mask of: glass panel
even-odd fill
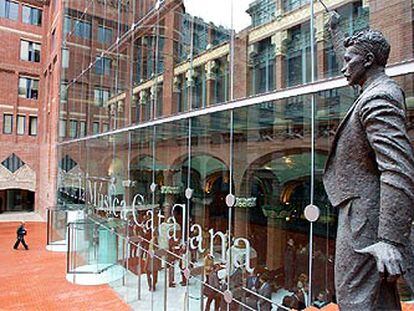
[[[66,137],[66,120],[59,120],[59,137],[63,138]]]
[[[5,114],[3,116],[3,133],[6,134],[11,134],[13,130],[13,115]]]
[[[26,6],[22,6],[22,21],[27,24],[31,23],[30,22],[31,15],[31,11],[30,7]]]
[[[29,55],[29,42],[27,41],[21,40],[21,44],[20,57],[21,60],[29,60],[28,53]]]
[[[16,130],[18,135],[24,135],[25,133],[25,122],[26,118],[27,117],[18,115],[17,118],[17,128]]]
[[[311,127],[312,94],[297,96],[303,85],[311,82],[311,47],[315,46],[316,79],[334,78],[339,75],[340,63],[333,51],[329,31],[325,25],[327,15],[319,4],[315,4],[315,42],[311,42],[308,0],[258,1],[210,1],[203,3],[195,0],[181,2],[166,1],[158,11],[147,1],[120,2],[100,1],[67,1],[65,11],[60,126],[61,136],[66,138],[105,133],[104,137],[84,139],[88,150],[83,152],[88,181],[110,198],[108,205],[118,207],[124,199],[126,216],[103,205],[90,204],[95,213],[93,220],[103,223],[87,226],[83,240],[93,244],[90,248],[104,259],[93,257],[90,262],[112,264],[121,268],[121,274],[110,283],[134,308],[161,309],[211,309],[214,303],[228,309],[222,295],[228,288],[234,296],[230,308],[260,309],[277,308],[278,304],[298,309],[288,301],[295,296],[302,306],[334,301],[333,277],[336,213],[328,201],[321,182],[322,171],[336,127],[358,94],[349,88],[331,89],[315,94],[315,129]],[[389,39],[392,46],[389,72],[402,69],[401,62],[412,62],[413,50],[409,1],[401,0],[389,5],[364,1],[338,2],[335,6],[342,17],[340,28],[349,35],[370,25],[381,30]],[[302,211],[311,202],[320,207],[322,216],[312,225],[313,235]],[[259,103],[234,110],[214,113],[201,109],[216,105],[213,109],[226,109],[221,104],[234,99],[248,99],[244,102],[232,102],[235,106],[254,101]],[[277,92],[287,87],[296,95],[272,103],[255,96]],[[411,134],[412,76],[398,79],[406,91]],[[19,83],[19,96],[31,96],[37,86],[24,77]],[[72,152],[63,162],[66,169],[79,162]],[[164,237],[180,224],[177,242]],[[235,206],[228,209],[225,199],[229,193],[235,194]],[[165,217],[172,214],[177,220],[177,224],[166,224]],[[404,300],[410,300],[405,284],[400,283]],[[188,187],[195,190],[188,200],[183,191]],[[169,287],[174,275],[175,283],[182,282],[183,286]],[[131,137],[127,138],[125,126],[140,124],[129,129]],[[158,278],[154,291],[149,291],[156,274]],[[132,212],[135,197],[136,209],[137,225]],[[157,129],[143,123],[155,120]],[[114,136],[110,131],[115,129],[123,132]],[[190,115],[176,115],[198,109]],[[174,115],[174,121],[161,119]],[[343,81],[332,80],[323,86]],[[105,251],[95,243],[98,238]],[[316,141],[312,147],[312,129]],[[124,236],[131,237],[129,247]],[[309,272],[309,258],[314,268]],[[229,42],[234,29],[234,42]],[[67,179],[70,189],[76,189]]]
[[[76,138],[78,135],[77,128],[78,122],[76,120],[72,120],[70,121],[70,125],[69,134],[70,138]]]
[[[17,21],[18,19],[18,10],[19,6],[18,3],[6,1],[7,4],[7,2],[9,3],[7,16],[9,19]],[[6,3],[6,7],[7,9],[7,5]]]
[[[34,136],[38,135],[37,134],[37,117],[31,116],[29,118],[29,135]]]
[[[0,17],[7,17],[6,14],[6,6],[7,0],[0,0]]]
[[[42,11],[38,9],[23,5],[22,10],[22,19],[23,23],[39,26],[41,25],[42,19]]]

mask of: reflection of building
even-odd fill
[[[137,273],[140,260],[149,260],[147,256],[125,256],[123,237],[128,236],[144,242],[131,248],[145,252],[156,238],[139,226],[126,229],[120,211],[132,210],[132,202],[140,202],[135,221],[148,223],[148,211],[157,210],[156,222],[172,213],[179,224],[197,225],[191,234],[200,236],[201,251],[191,251],[192,274],[200,279],[199,265],[211,244],[215,256],[220,252],[220,243],[228,248],[226,231],[234,237],[247,239],[240,246],[241,251],[250,244],[257,254],[253,264],[261,271],[267,271],[276,295],[279,286],[283,286],[283,266],[293,265],[296,278],[302,273],[307,274],[309,226],[302,213],[312,197],[323,213],[314,227],[315,265],[314,291],[329,289],[332,295],[332,264],[335,230],[335,212],[328,203],[320,179],[331,140],[340,119],[357,95],[345,86],[344,81],[336,79],[339,69],[325,24],[326,16],[320,3],[315,5],[315,39],[311,41],[308,1],[288,0],[258,0],[251,3],[247,12],[252,16],[252,26],[232,35],[232,31],[189,15],[180,1],[167,1],[154,1],[69,1],[62,10],[61,31],[63,39],[55,42],[63,51],[55,60],[61,65],[60,105],[51,106],[50,122],[56,122],[60,142],[58,156],[58,202],[67,206],[85,204],[94,213],[78,227],[73,226],[73,232],[85,227],[82,240],[85,246],[80,257],[85,258],[89,249],[95,252],[91,259],[105,258],[103,269],[131,260]],[[349,34],[369,26],[380,29],[389,37],[392,47],[390,72],[406,90],[409,107],[413,107],[413,80],[412,8],[409,1],[397,0],[385,8],[380,1],[326,0],[329,6],[337,9],[343,17],[341,28]],[[169,260],[179,259],[187,249],[172,244],[173,254],[159,253],[153,245],[153,252]],[[311,81],[311,45],[316,47],[316,84],[311,88],[305,85]],[[289,237],[295,241],[295,259],[288,262],[284,254]],[[101,229],[99,247],[89,231],[88,227]],[[235,206],[229,209],[225,200],[230,192],[237,197]],[[311,114],[311,92],[315,92],[316,112]],[[211,242],[209,230],[222,233]],[[187,187],[193,190],[191,198],[185,195]],[[315,170],[311,169],[311,157],[315,158]],[[184,204],[173,211],[174,204]],[[116,239],[109,232],[120,233]],[[312,143],[316,153],[310,154]],[[72,243],[73,253],[79,252]],[[182,226],[184,234],[190,230]],[[312,173],[316,183],[311,183]],[[185,236],[180,241],[189,242]]]

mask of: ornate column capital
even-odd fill
[[[180,91],[181,78],[178,76],[174,76],[173,83],[173,92],[175,93],[179,93]]]
[[[125,104],[124,100],[119,100],[117,103],[117,110],[120,114],[121,113],[124,111],[124,104]]]
[[[317,15],[316,14],[315,23],[315,41],[318,42],[325,41],[327,37],[327,30],[326,25],[328,21],[329,17],[328,14],[322,13]]]
[[[194,79],[196,76],[196,74],[193,68],[192,68],[188,70],[185,75],[186,79],[186,83],[187,87],[193,87],[194,85]]]
[[[117,108],[117,106],[116,102],[114,102],[110,104],[109,107],[109,111],[111,116],[115,116]]]
[[[145,90],[141,90],[139,93],[139,104],[141,105],[145,105],[147,103],[148,97],[148,91],[146,88]]]
[[[253,66],[255,57],[257,56],[257,46],[256,44],[252,44],[250,45],[249,45],[247,50],[248,56],[248,62],[249,66]]]
[[[205,64],[206,80],[214,80],[216,79],[216,75],[214,71],[214,70],[217,66],[217,62],[214,60],[210,60]]]
[[[282,30],[284,31],[276,32],[271,38],[271,42],[274,46],[275,48],[275,56],[281,55],[285,55],[287,47],[286,46],[286,42],[288,38],[288,31],[286,30]]]
[[[153,84],[150,89],[150,98],[151,100],[155,100],[157,91],[157,84]]]

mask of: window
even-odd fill
[[[19,97],[30,99],[38,99],[38,88],[39,80],[31,78],[21,77],[19,79]]]
[[[67,69],[65,68],[69,68],[69,64],[70,54],[68,49],[64,48],[62,50],[62,68]]]
[[[97,57],[97,60],[95,66],[95,73],[99,75],[108,75],[110,74],[111,66],[111,59],[110,59],[106,57]]]
[[[91,23],[84,21],[76,20],[74,21],[73,22],[73,31],[74,35],[80,38],[90,40],[91,36]]]
[[[162,116],[163,108],[163,89],[162,84],[159,84],[157,88],[157,92],[156,103],[155,102],[156,107],[153,108],[156,108],[156,112],[155,112],[157,117],[161,117]],[[201,100],[201,99],[197,102],[198,106]],[[201,95],[202,97],[202,94]]]
[[[213,89],[214,87],[213,96],[213,102],[211,103],[215,104],[223,102],[227,100],[228,100],[229,92],[229,65],[227,61],[222,59],[223,60],[218,61],[218,64],[215,70],[215,73],[216,79],[214,80],[214,84]]]
[[[40,62],[41,49],[41,45],[38,43],[33,42],[24,40],[21,40],[21,44],[20,57],[21,60],[35,62]]]
[[[68,86],[67,82],[62,82],[60,88],[60,97],[61,103],[63,102],[67,102],[68,98]]]
[[[304,5],[310,2],[308,1],[310,0],[283,0],[283,6],[285,11],[291,11]]]
[[[6,18],[17,21],[18,19],[18,3],[12,2],[8,0],[0,0],[0,17]]]
[[[69,156],[70,155],[66,155],[60,160],[59,165],[59,167],[66,172],[68,172],[74,168],[77,164],[78,163]]]
[[[108,132],[109,130],[109,124],[105,123],[103,125],[103,132]]]
[[[37,134],[37,120],[38,122],[37,116],[29,116],[29,135],[32,136],[36,136]]]
[[[71,31],[71,18],[69,16],[65,16],[64,21],[63,29],[64,35],[66,35],[70,33]]]
[[[99,122],[93,122],[93,133],[94,135],[99,133]]]
[[[194,86],[192,90],[192,108],[198,108],[205,107],[206,97],[206,86],[205,73],[203,69],[203,67],[200,71],[199,68],[196,68],[196,72],[197,72],[196,76],[192,79],[194,79]],[[162,98],[159,98],[158,93],[159,95],[160,89],[162,93],[162,88],[159,88],[158,87],[157,94],[157,111],[159,106],[162,106]],[[157,116],[159,116],[158,111],[157,112]]]
[[[3,117],[3,133],[6,134],[11,134],[13,129],[13,115],[11,114],[4,114]]]
[[[111,43],[113,33],[111,28],[103,27],[105,26],[100,25],[98,29],[98,40],[100,43],[109,44]]]
[[[70,124],[69,135],[70,138],[76,138],[77,136],[77,126],[78,122],[75,120],[70,120]]]
[[[25,125],[26,117],[22,115],[18,115],[17,118],[17,135],[24,135],[25,131]]]
[[[286,74],[287,85],[292,86],[297,85],[302,83],[306,83],[311,81],[311,67],[310,48],[311,50],[310,41],[310,23],[304,23],[293,28],[289,30],[289,42],[287,47],[286,68],[287,76]]]
[[[17,156],[14,153],[11,155],[3,161],[0,163],[11,172],[14,173],[23,166],[26,164]]]
[[[99,107],[103,107],[109,99],[110,95],[110,91],[106,89],[96,88],[94,90],[94,99],[95,105]]]
[[[85,137],[86,135],[86,122],[84,121],[80,121],[80,137]]]
[[[270,91],[274,89],[275,85],[274,76],[275,57],[274,46],[271,42],[271,38],[267,38],[262,40],[255,44],[255,51],[250,54],[250,58],[252,66],[252,93],[257,94]]]
[[[22,14],[22,19],[23,23],[39,26],[42,24],[42,11],[36,8],[31,7],[23,5]]]
[[[178,93],[177,104],[177,112],[182,112],[186,110],[187,106],[187,89],[185,79],[185,75],[181,75],[180,80],[179,78],[178,90],[177,95]]]
[[[59,122],[59,137],[64,138],[66,135],[66,120],[62,119]]]
[[[260,1],[255,1],[250,4],[248,9],[247,12],[251,17],[252,21],[252,26],[258,26],[266,23],[270,21],[274,18],[276,9],[276,2],[273,0],[262,0]]]

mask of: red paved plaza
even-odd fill
[[[129,309],[109,286],[84,286],[74,285],[66,281],[65,277],[66,265],[66,253],[57,253],[46,251],[45,247],[46,241],[46,223],[27,223],[28,234],[26,240],[30,249],[26,252],[21,245],[19,250],[13,250],[18,223],[0,223],[0,310],[115,310],[120,311]]]

